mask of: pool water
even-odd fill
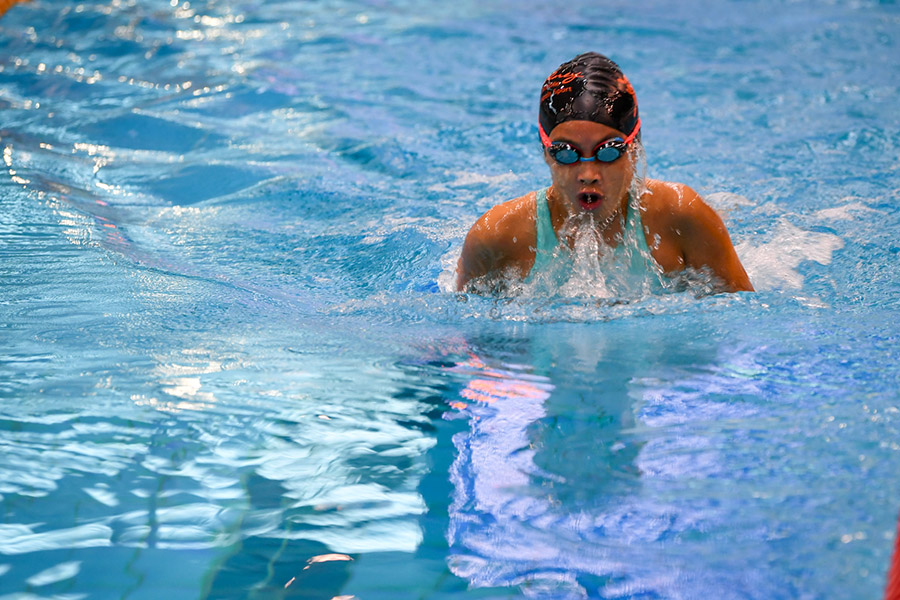
[[[895,2],[798,0],[598,2],[344,0],[329,2],[32,0],[0,19],[0,357],[0,598],[361,598],[665,598],[856,599],[882,596],[900,509],[900,377],[897,322],[900,297],[900,118],[897,113],[900,12]],[[452,292],[453,267],[466,231],[484,209],[548,183],[537,140],[536,105],[540,82],[556,65],[587,49],[608,53],[628,72],[640,100],[649,176],[688,183],[722,213],[757,293],[698,297],[690,291],[622,299],[588,286],[563,295],[486,298]]]

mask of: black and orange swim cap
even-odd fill
[[[630,83],[616,63],[605,56],[592,52],[582,54],[563,64],[547,78],[542,87],[539,108],[539,123],[543,138],[549,135],[553,128],[564,122],[572,120],[584,120],[596,122],[620,131],[627,136],[636,133],[640,125],[636,96]]]

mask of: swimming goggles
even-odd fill
[[[584,157],[575,146],[567,142],[552,142],[539,124],[539,129],[542,142],[550,155],[556,162],[565,165],[570,165],[580,161],[584,162],[596,160],[605,163],[612,163],[624,155],[628,147],[634,140],[640,128],[639,118],[632,132],[627,138],[614,137],[599,144],[594,150],[592,156]]]

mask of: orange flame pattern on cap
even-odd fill
[[[545,101],[551,96],[557,93],[564,93],[572,91],[570,84],[577,79],[584,77],[581,71],[561,74],[557,70],[547,78],[542,91],[541,102]]]
[[[629,80],[623,75],[615,80],[619,85],[620,89],[622,89],[632,97],[637,105],[636,96],[635,92]]]

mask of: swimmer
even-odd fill
[[[586,230],[596,237],[598,251],[614,253],[631,236],[648,260],[644,266],[673,279],[692,272],[709,274],[715,292],[753,291],[750,281],[734,249],[727,230],[718,214],[686,185],[642,178],[637,172],[642,150],[640,143],[640,121],[635,91],[616,63],[598,53],[585,53],[560,66],[543,84],[539,107],[539,133],[552,181],[548,188],[496,205],[479,218],[466,237],[457,266],[457,290],[488,293],[504,290],[510,281],[527,281],[562,253],[555,251],[560,247],[574,249],[576,237]]]

